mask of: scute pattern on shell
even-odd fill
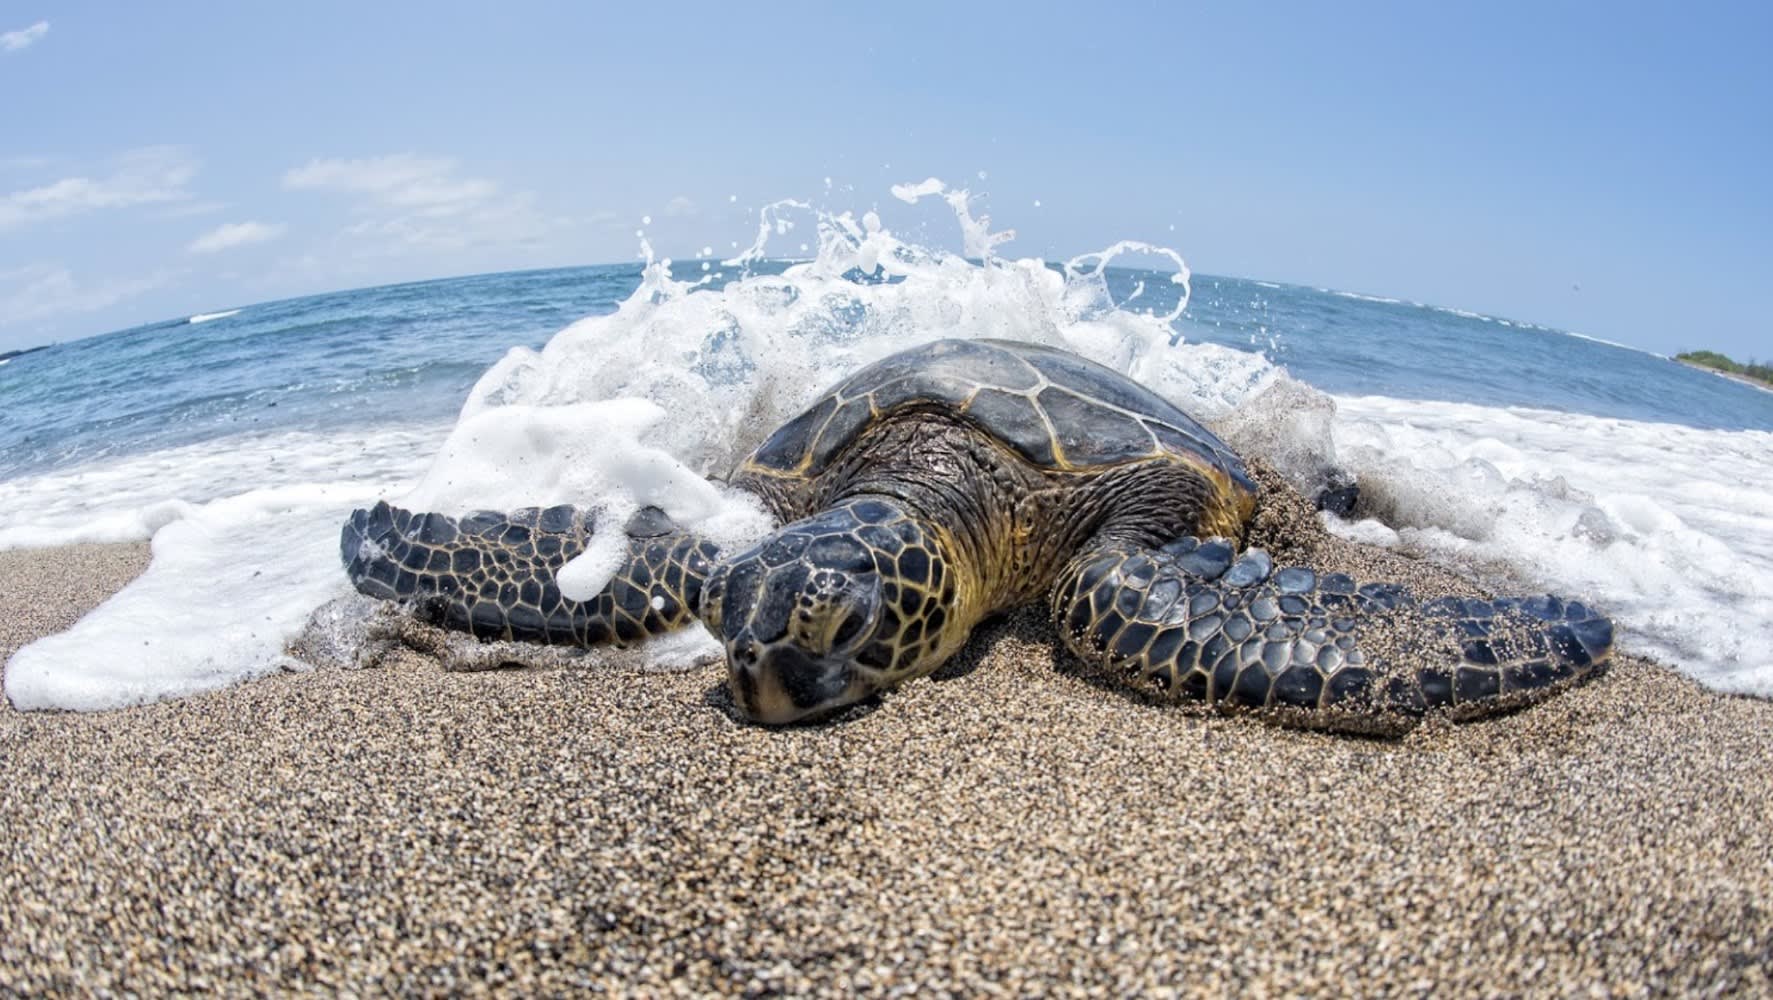
[[[1073,472],[1142,459],[1169,457],[1217,471],[1224,479],[1253,494],[1255,488],[1240,459],[1222,441],[1169,401],[1113,370],[1059,350],[1004,340],[940,340],[892,356],[858,371],[772,435],[750,458],[752,468],[808,477],[816,476],[873,421],[892,411],[919,405],[948,408],[1002,441],[1037,467]]]

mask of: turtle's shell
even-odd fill
[[[950,339],[932,342],[889,356],[856,372],[774,433],[746,462],[752,470],[780,476],[814,478],[873,422],[910,408],[944,408],[1002,441],[1034,466],[1057,471],[1083,471],[1144,459],[1170,457],[1221,475],[1208,477],[1253,495],[1255,488],[1240,460],[1222,441],[1170,402],[1118,372],[1059,349],[1011,341]]]

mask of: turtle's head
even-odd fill
[[[892,504],[859,499],[789,525],[717,567],[703,588],[698,617],[726,649],[731,691],[740,710],[753,721],[776,725],[818,718],[941,662],[932,658],[944,613],[935,609],[930,586],[932,566],[940,579],[939,561],[923,542],[923,530]],[[909,581],[902,567],[916,573]],[[929,628],[932,613],[937,627]]]

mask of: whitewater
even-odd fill
[[[1348,519],[1324,515],[1335,532],[1457,566],[1492,586],[1581,598],[1615,617],[1623,650],[1654,657],[1717,689],[1773,696],[1773,396],[1627,349],[1513,320],[1367,294],[1198,277],[1173,249],[1128,240],[1060,264],[1003,254],[1014,233],[994,229],[968,193],[933,180],[894,187],[891,201],[859,210],[788,201],[763,207],[754,245],[721,260],[707,247],[690,262],[655,258],[641,231],[644,267],[484,276],[220,310],[22,356],[0,373],[10,427],[0,428],[0,549],[151,539],[153,560],[143,575],[68,631],[22,648],[5,667],[5,693],[17,708],[96,710],[183,696],[306,665],[283,652],[314,608],[349,592],[338,562],[338,527],[351,508],[380,500],[451,513],[560,503],[595,504],[618,516],[648,503],[728,545],[763,534],[768,517],[717,481],[738,458],[830,384],[867,362],[933,337],[1001,337],[1065,347],[1129,374],[1214,426],[1240,451],[1267,459],[1308,494],[1353,480],[1362,498]],[[946,206],[959,230],[958,254],[895,235],[886,218],[932,202]],[[615,549],[597,545],[571,569],[575,589],[595,588],[608,573]],[[147,388],[144,373],[199,372]],[[771,260],[777,243],[807,259]]]

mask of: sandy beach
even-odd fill
[[[742,725],[730,715],[718,668],[661,675],[607,667],[451,675],[413,656],[373,670],[296,673],[182,701],[96,715],[0,713],[0,992],[552,992],[588,987],[638,994],[911,992],[1010,995],[1161,993],[1768,994],[1773,978],[1773,704],[1711,694],[1663,667],[1624,657],[1601,680],[1514,715],[1468,725],[1432,724],[1398,741],[1338,738],[1145,703],[1054,668],[1050,633],[1034,614],[985,628],[955,665],[835,724],[779,732]],[[0,656],[73,620],[145,566],[145,545],[0,552]]]

